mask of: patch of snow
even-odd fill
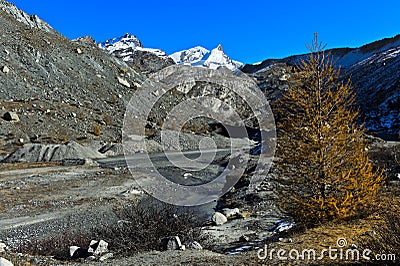
[[[286,221],[282,220],[279,220],[275,225],[277,226],[273,229],[273,233],[281,232],[286,231],[294,227],[295,223],[293,222]]]

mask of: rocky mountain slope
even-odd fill
[[[79,41],[71,41],[53,30],[47,24],[36,17],[28,15],[5,1],[0,1],[0,8],[0,22],[1,27],[0,40],[0,117],[9,112],[16,115],[19,122],[8,119],[0,119],[0,144],[2,152],[15,144],[20,144],[28,142],[60,142],[72,140],[81,140],[97,139],[92,128],[100,126],[101,139],[108,141],[118,141],[120,137],[120,128],[126,103],[130,98],[138,84],[144,80],[145,76],[131,68],[123,61],[116,58],[98,47]]]
[[[328,50],[337,66],[342,68],[341,72],[344,80],[350,78],[356,91],[357,99],[361,112],[361,122],[364,122],[368,131],[383,138],[393,140],[398,140],[400,133],[400,70],[400,34],[392,38],[388,38],[365,45],[359,48],[344,48]],[[298,55],[280,59],[269,59],[257,64],[244,66],[242,71],[254,77],[257,81],[260,87],[268,96],[272,102],[287,85],[286,81],[290,76],[293,66],[307,55]]]
[[[23,11],[19,9],[14,5],[4,0],[0,0],[0,8],[2,11],[7,13],[18,21],[27,25],[33,28],[38,28],[50,33],[56,33],[54,29],[44,21],[40,19],[37,15],[29,15]]]

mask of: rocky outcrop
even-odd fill
[[[14,5],[6,1],[2,0],[0,0],[0,9],[13,17],[18,21],[27,25],[33,28],[35,28],[43,30],[50,33],[56,33],[54,29],[48,24],[42,20],[36,15],[30,15],[19,9]]]
[[[17,150],[4,159],[2,162],[10,163],[19,162],[60,162],[67,159],[72,159],[101,158],[105,157],[104,155],[92,149],[92,148],[83,146],[75,142],[70,142],[63,144],[27,144],[23,147]]]

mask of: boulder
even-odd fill
[[[108,243],[102,240],[98,241],[94,240],[92,240],[89,245],[88,251],[89,253],[93,253],[94,255],[98,255],[103,254],[108,252]]]
[[[3,115],[3,119],[7,121],[14,122],[19,122],[20,120],[18,114],[14,112],[7,112]]]
[[[232,209],[226,208],[222,210],[221,213],[225,215],[227,219],[232,218],[238,216],[240,214],[240,210],[237,208]]]
[[[167,237],[162,239],[162,242],[163,250],[181,250],[183,246],[182,245],[179,237],[177,236],[173,236],[171,237]]]
[[[226,216],[223,214],[219,212],[215,212],[213,216],[212,217],[212,222],[216,225],[221,225],[225,224],[228,220]]]
[[[85,249],[78,246],[70,246],[69,251],[70,258],[74,260],[76,259],[83,258],[87,258],[93,255],[92,253],[88,252],[88,249]]]
[[[2,68],[2,72],[6,74],[7,74],[11,71],[10,70],[7,66],[3,66]]]
[[[192,241],[194,242],[190,242],[187,246],[189,249],[196,250],[202,250],[203,248],[200,243],[196,242],[198,241]]]
[[[0,266],[13,266],[13,264],[9,261],[5,259],[0,257]]]

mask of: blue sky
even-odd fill
[[[108,1],[96,0],[8,0],[28,13],[37,15],[48,22],[55,29],[70,39],[90,34],[98,42],[129,32],[137,36],[145,47],[164,49],[168,54],[198,45],[211,49],[221,43],[225,51],[231,58],[247,63],[253,63],[269,58],[278,58],[307,52],[305,45],[312,40],[314,32],[319,32],[320,40],[327,43],[327,48],[346,47],[357,47],[367,43],[387,37],[392,37],[400,33],[400,0],[362,1],[341,0],[331,1],[289,1],[261,1],[225,1],[221,0],[187,1],[172,1],[130,0]]]

